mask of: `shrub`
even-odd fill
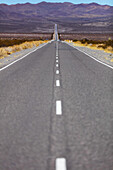
[[[14,45],[6,47],[4,47],[0,48],[0,58],[2,58],[13,53],[26,49],[39,46],[40,44],[48,42],[47,40],[45,41],[26,41],[18,45]],[[11,44],[15,43],[15,41],[11,41]],[[16,43],[20,43],[20,41],[16,41]],[[9,44],[9,41],[8,42]],[[6,43],[7,45],[7,42]]]
[[[74,40],[73,42],[77,45],[88,46],[90,48],[104,50],[107,52],[113,52],[113,40],[109,39],[108,41],[101,41],[97,40],[99,41],[95,40],[89,40],[85,38],[86,39],[79,40],[81,41]]]

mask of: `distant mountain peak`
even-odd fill
[[[64,2],[64,4],[73,4],[70,2]]]
[[[54,23],[56,23],[61,24],[63,28],[69,27],[73,27],[73,30],[80,29],[86,29],[87,31],[86,27],[93,29],[98,27],[99,26],[103,28],[108,27],[105,25],[111,25],[111,30],[112,28],[112,22],[111,24],[113,12],[113,7],[111,6],[104,5],[100,5],[94,2],[89,4],[85,3],[78,4],[74,4],[69,2],[60,3],[60,2],[55,3],[43,1],[42,2],[35,4],[28,3],[18,4],[8,5],[4,4],[0,4],[0,14],[1,12],[0,19],[0,26],[2,30],[1,32],[8,29],[9,31],[11,30],[15,30],[13,31],[18,32],[18,28],[21,30],[26,30],[34,32],[40,28],[44,29],[46,24],[47,28],[49,25],[54,25]],[[14,28],[12,28],[12,24],[14,21]],[[16,30],[15,28],[15,24],[17,24]],[[30,25],[29,27],[27,26]]]
[[[43,1],[38,4],[46,4],[50,2]]]
[[[92,5],[99,6],[100,4],[93,2],[89,4]]]

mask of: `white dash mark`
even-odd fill
[[[57,100],[56,103],[56,115],[62,115],[62,105],[61,100]]]
[[[59,70],[56,70],[56,74],[59,74]]]
[[[55,58],[58,59],[58,57]]]
[[[56,68],[57,67],[60,65],[56,64]]]
[[[58,60],[55,61],[58,63]]]
[[[56,161],[56,170],[67,170],[66,163],[66,159],[64,158],[57,158]]]
[[[56,86],[59,87],[60,85],[60,81],[58,80],[56,80]]]

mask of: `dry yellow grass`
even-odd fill
[[[76,46],[82,46],[86,47],[97,50],[102,50],[108,53],[113,53],[113,48],[110,46],[108,46],[105,50],[104,48],[104,44],[100,43],[102,44],[93,44],[83,43],[80,41],[72,42],[74,41],[68,40],[64,40],[69,43],[73,42],[73,45]]]
[[[27,41],[19,45],[10,46],[8,47],[4,47],[0,48],[0,59],[4,59],[3,58],[8,56],[13,53],[26,49],[39,46],[40,44],[48,42],[47,40],[43,41],[33,41],[27,42]]]

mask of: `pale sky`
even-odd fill
[[[99,4],[105,5],[105,4],[113,6],[113,0],[92,0],[94,1],[90,0],[48,0],[45,2],[70,2],[75,4],[86,3],[90,3],[95,2]],[[31,3],[35,4],[43,1],[39,0],[0,0],[0,4],[1,3],[11,4],[24,3],[28,2]]]

